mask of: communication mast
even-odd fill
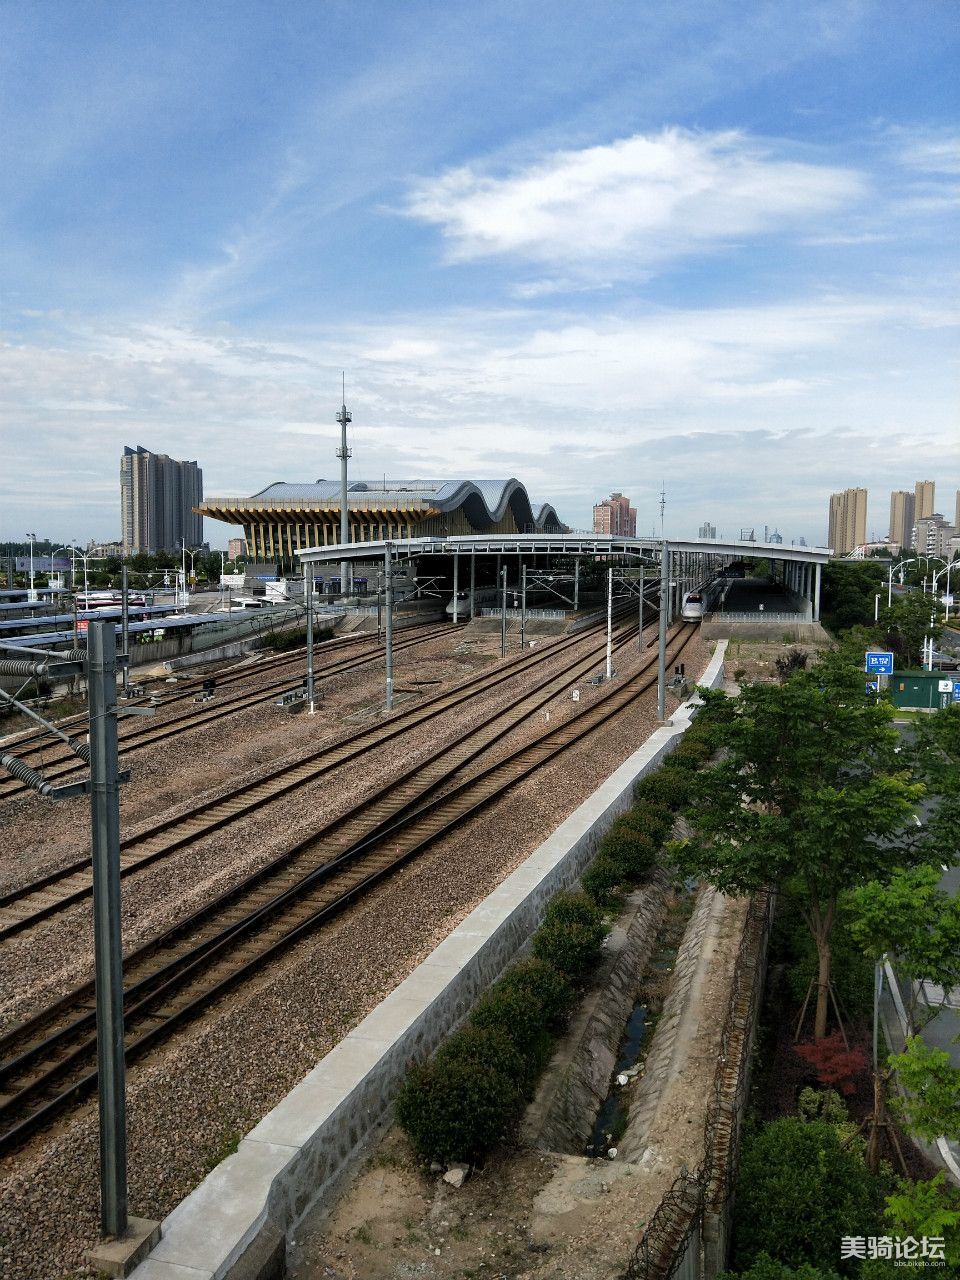
[[[341,444],[336,455],[341,461],[340,509],[340,542],[345,545],[350,542],[350,535],[348,505],[348,459],[352,456],[352,452],[347,446],[347,426],[353,419],[345,404],[345,375],[342,375],[342,400],[341,409],[336,418],[341,427]],[[341,561],[340,572],[340,583],[342,596],[346,597],[349,593],[351,585],[351,570],[350,561],[346,558]]]

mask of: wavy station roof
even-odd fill
[[[518,530],[529,532],[563,531],[564,527],[551,503],[533,504],[523,484],[514,477],[504,480],[392,480],[374,481],[354,480],[348,484],[348,507],[350,511],[408,512],[422,519],[462,510],[473,530],[482,532],[500,524],[511,510]],[[286,512],[340,512],[340,480],[319,479],[311,484],[273,483],[250,497],[213,497],[205,499],[198,509],[202,514],[215,518],[236,520],[255,515],[272,516]]]

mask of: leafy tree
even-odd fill
[[[895,598],[889,608],[881,608],[879,622],[883,633],[885,646],[899,656],[904,666],[911,666],[921,661],[923,638],[931,634],[936,642],[942,635],[943,607],[931,596],[914,591]]]
[[[877,961],[885,954],[896,958],[897,969],[907,978],[912,993],[923,978],[946,989],[960,984],[960,895],[950,896],[938,887],[940,869],[926,864],[910,868],[895,868],[887,882],[871,881],[852,890],[844,903],[848,929],[867,955]],[[915,1015],[915,995],[910,1008],[911,1026]]]
[[[905,826],[925,791],[895,752],[899,737],[890,722],[890,708],[865,697],[862,674],[829,654],[811,669],[797,672],[783,684],[752,684],[714,716],[726,717],[726,759],[696,775],[690,818],[696,835],[671,847],[680,873],[707,879],[723,892],[747,893],[776,883],[797,895],[805,923],[816,945],[818,961],[815,1038],[826,1035],[831,963],[831,940],[842,891],[888,875],[892,863],[913,863],[936,856],[924,829]],[[707,692],[706,701],[714,707],[725,695]],[[891,856],[891,843],[897,842],[896,859]]]
[[[960,1262],[960,1192],[955,1187],[947,1185],[944,1172],[940,1171],[931,1180],[915,1182],[904,1180],[899,1182],[897,1192],[887,1197],[885,1215],[897,1233],[904,1236],[923,1237],[944,1237],[946,1261],[954,1263]]]
[[[949,1054],[942,1050],[927,1046],[918,1035],[908,1038],[904,1053],[891,1055],[889,1060],[906,1091],[906,1097],[895,1103],[904,1116],[908,1129],[931,1142],[942,1135],[960,1139],[960,1068],[951,1066]]]
[[[824,566],[821,591],[821,617],[825,625],[834,633],[862,624],[873,622],[876,594],[883,585],[883,571],[878,565],[863,561],[832,561]]]

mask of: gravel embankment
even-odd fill
[[[393,987],[656,727],[655,692],[651,692],[603,730],[573,748],[426,852],[317,935],[300,943],[249,985],[226,998],[131,1071],[128,1083],[131,1209],[139,1215],[162,1218],[267,1110]],[[0,1164],[0,1273],[12,1280],[44,1280],[78,1268],[98,1231],[96,1109],[89,1103],[62,1124],[55,1135],[41,1138]],[[347,766],[282,810],[282,820],[269,813],[219,834],[127,882],[125,894],[127,945],[171,922],[171,903],[186,911],[267,858],[286,840],[308,829],[317,812],[333,814],[371,784],[371,773],[380,783],[438,741],[433,724],[404,741],[402,761],[396,747],[358,766]],[[82,976],[89,962],[87,923],[81,907],[4,949],[27,995],[5,982],[3,1012],[8,1016]],[[257,740],[231,756],[231,777],[250,765],[259,751],[279,759],[278,742]],[[299,718],[283,725],[285,755],[313,728]],[[175,747],[183,756],[165,767],[189,772],[197,763],[198,745]],[[698,639],[684,655],[690,671],[702,670],[710,653]],[[576,710],[564,694],[549,708],[553,724]],[[467,727],[461,712],[444,731],[456,742]],[[637,659],[625,652],[618,667],[626,675]],[[430,661],[418,662],[418,676],[432,679]],[[581,708],[600,692],[583,685]],[[344,705],[363,705],[355,684]],[[379,692],[375,675],[368,685],[367,706]],[[51,974],[50,955],[70,956]],[[504,706],[518,696],[513,688],[501,696]],[[521,736],[530,736],[539,725],[531,722]]]

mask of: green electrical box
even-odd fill
[[[896,671],[888,678],[888,688],[895,706],[906,709],[940,709],[960,700],[960,673],[919,671]]]

